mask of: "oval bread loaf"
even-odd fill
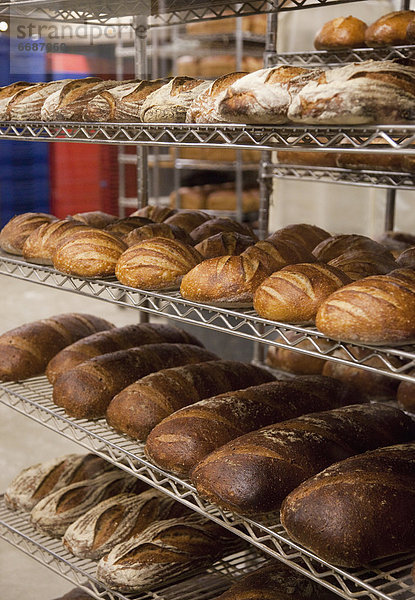
[[[242,256],[261,263],[263,267],[267,270],[269,275],[288,265],[315,261],[314,257],[308,249],[301,245],[289,240],[282,239],[268,238],[268,240],[258,242],[243,252]]]
[[[71,217],[67,217],[81,222],[91,227],[101,229],[105,227],[109,224],[117,220],[118,217],[109,214],[102,211],[88,211],[86,212],[77,213]]]
[[[164,206],[151,205],[147,205],[130,214],[130,216],[137,216],[149,218],[151,220],[158,223],[163,222],[177,213],[177,211],[168,207]]]
[[[110,223],[105,227],[105,231],[123,238],[135,229],[153,223],[150,219],[143,217],[137,217],[139,216],[131,217],[132,216],[120,219],[118,219]]]
[[[23,256],[27,261],[42,264],[53,265],[52,257],[57,245],[67,237],[76,232],[90,230],[91,228],[79,221],[72,219],[64,220],[54,221],[50,223],[45,223],[33,231],[26,240],[23,246],[22,251]]]
[[[197,244],[215,234],[223,232],[234,232],[257,239],[248,225],[240,223],[229,218],[223,217],[218,217],[205,222],[193,230],[192,230],[190,234],[195,244]]]
[[[43,213],[29,213],[31,212],[18,215],[9,220],[0,232],[0,248],[6,252],[11,254],[22,255],[23,245],[30,234],[42,225],[46,223],[50,223],[57,220],[56,218],[51,215]]]
[[[266,362],[270,367],[296,374],[311,375],[316,375],[321,374],[326,361],[316,356],[311,356],[291,349],[291,346],[310,351],[315,351],[316,349],[309,339],[303,339],[303,334],[294,331],[284,334],[289,342],[286,347],[271,346],[267,353]],[[321,352],[332,349],[335,343],[322,339],[318,341],[318,346]],[[286,341],[279,337],[276,341],[283,343]]]
[[[367,28],[365,38],[367,46],[374,46],[401,45],[407,43],[407,29],[410,22],[414,20],[415,16],[415,11],[407,10],[402,10],[389,13],[381,17]]]
[[[381,254],[376,252],[357,250],[352,250],[344,253],[331,260],[328,264],[339,269],[345,273],[354,281],[373,275],[381,275],[389,273],[399,266],[392,257],[385,253]]]
[[[274,243],[274,240],[284,240],[304,247],[311,252],[321,242],[327,238],[331,237],[331,234],[326,231],[325,230],[314,225],[301,223],[299,224],[291,224],[278,230],[269,236],[268,236],[267,240]]]
[[[249,247],[253,245],[254,241],[251,236],[245,235],[235,232],[221,232],[204,239],[195,246],[195,248],[201,255],[205,259],[214,258],[219,256],[232,255],[238,255],[245,251]]]
[[[383,245],[366,236],[355,234],[338,234],[327,238],[318,244],[313,250],[313,254],[319,262],[328,262],[348,252],[355,251],[360,251],[376,253],[386,256],[391,259],[394,258]]]
[[[406,268],[415,269],[415,247],[411,247],[403,251],[398,257],[396,261],[400,268]]]
[[[174,225],[168,225],[165,223],[151,223],[153,224],[144,225],[129,232],[124,239],[124,240],[129,247],[145,240],[160,237],[170,239],[176,239],[186,244],[192,245],[193,241],[189,234],[184,230]]]
[[[327,360],[321,373],[328,377],[334,378],[344,382],[348,382],[355,386],[361,393],[372,399],[376,398],[377,401],[394,400],[396,396],[397,389],[399,381],[388,376],[354,367],[348,364],[344,364]],[[379,361],[377,365],[375,358],[364,363],[369,366],[376,366],[380,368],[385,366]]]
[[[182,210],[172,215],[165,219],[166,224],[171,225],[175,225],[182,228],[189,233],[197,227],[203,223],[211,219],[211,216],[201,211],[194,210]]]
[[[317,34],[314,40],[314,45],[317,50],[344,48],[349,48],[364,47],[365,43],[365,35],[367,27],[366,23],[357,18],[352,16],[346,17],[338,17],[324,24]]]

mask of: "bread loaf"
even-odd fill
[[[93,507],[104,500],[124,492],[134,492],[139,493],[147,487],[141,480],[119,469],[114,469],[92,479],[74,483],[57,490],[46,496],[35,505],[31,512],[31,520],[34,526],[53,537],[59,537],[63,536],[68,526]]]
[[[331,260],[328,264],[342,271],[354,281],[373,275],[384,275],[399,267],[392,257],[386,254],[380,254],[377,252],[358,250],[350,250]]]
[[[191,123],[214,123],[221,122],[223,118],[218,108],[221,101],[225,96],[229,86],[248,73],[244,72],[235,72],[229,73],[220,77],[210,84],[208,88],[206,89],[194,99],[187,112],[186,117],[186,122]]]
[[[332,293],[352,281],[342,270],[320,263],[302,263],[294,265],[288,266],[274,273],[261,284],[257,289],[254,296],[254,308],[260,316],[268,319],[287,323],[300,324],[306,324],[313,323],[318,309],[322,302]]]
[[[415,443],[408,443],[375,450],[337,463],[305,482],[287,497],[281,511],[282,523],[292,538],[325,560],[336,565],[351,567],[365,566],[374,560],[415,549]]]
[[[413,413],[415,413],[415,383],[410,381],[401,381],[398,388],[397,393],[397,399],[398,403],[403,409]],[[415,371],[410,371],[408,374],[415,377]]]
[[[141,108],[140,117],[143,122],[180,122],[184,123],[186,119],[186,113],[194,98],[206,89],[211,83],[200,79],[194,79],[190,77],[174,77],[171,81],[149,95],[144,101]]]
[[[5,119],[15,121],[40,120],[42,107],[45,101],[52,93],[57,92],[71,80],[67,80],[54,81],[46,83],[38,83],[20,90],[12,96],[7,105]]]
[[[281,240],[299,245],[305,247],[311,253],[317,245],[324,240],[330,237],[331,234],[324,230],[314,225],[301,223],[299,224],[290,224],[278,230],[269,236],[268,236],[267,241],[274,243]]]
[[[79,418],[97,418],[103,416],[112,398],[123,389],[144,376],[164,368],[213,360],[218,357],[202,348],[187,344],[173,344],[161,343],[109,353],[87,360],[69,371],[62,374],[57,380],[53,389],[53,401],[59,406],[63,407],[69,415]]]
[[[153,222],[149,219],[142,217],[134,216],[136,217],[130,217],[119,219],[109,224],[105,227],[105,231],[123,238],[135,229],[152,223]]]
[[[197,227],[203,223],[211,219],[211,216],[201,211],[188,211],[182,210],[173,215],[168,217],[165,221],[168,225],[174,225],[180,227],[189,233]]]
[[[95,332],[110,329],[114,326],[106,320],[91,315],[74,313],[68,313],[28,323],[4,333],[0,337],[0,381],[7,381],[24,379],[42,374],[48,363],[57,353],[70,344]]]
[[[206,239],[218,233],[225,232],[236,232],[242,235],[248,236],[255,240],[257,239],[251,228],[246,224],[240,223],[232,219],[224,217],[217,217],[209,220],[192,230],[190,234],[195,244],[197,244]]]
[[[21,90],[27,88],[34,86],[36,84],[23,81],[19,81],[12,84],[0,88],[0,120],[7,120],[7,107],[10,100],[13,96]]]
[[[185,331],[169,325],[148,323],[123,326],[88,336],[68,346],[54,357],[47,365],[46,376],[53,385],[59,376],[85,361],[100,355],[149,344],[164,343],[182,343],[200,346],[202,345],[195,337]]]
[[[270,346],[266,358],[266,364],[273,368],[297,374],[305,374],[314,375],[321,374],[326,361],[324,359],[306,354],[291,349],[291,343],[293,347],[310,351],[316,351],[315,347],[309,339],[303,339],[303,334],[295,331],[285,333],[285,337],[289,338],[290,344],[285,347]],[[321,351],[329,350],[335,344],[323,339],[318,339],[318,346]],[[281,337],[276,340],[281,343],[285,343]]]
[[[415,68],[401,65],[392,61],[367,61],[357,64],[351,64],[326,71],[317,79],[311,81],[300,90],[293,99],[288,110],[288,117],[295,122],[332,125],[358,125],[374,123],[403,123],[414,119],[415,91]]]
[[[8,486],[4,495],[6,505],[13,510],[21,510],[30,511],[38,502],[51,493],[73,483],[92,479],[114,469],[112,465],[105,460],[93,454],[81,455],[77,454],[71,454],[52,459],[26,468],[18,474]]]
[[[367,28],[365,38],[367,46],[375,46],[400,45],[408,43],[406,35],[409,23],[415,18],[415,11],[407,10],[402,10],[389,13],[381,17]]]
[[[326,299],[320,307],[316,317],[317,328],[327,336],[345,341],[378,345],[385,345],[410,343],[415,340],[415,274],[412,270],[399,269],[388,275],[368,277],[339,289]]]
[[[415,245],[415,235],[398,231],[386,231],[378,238],[378,242],[391,252],[395,258],[405,250],[410,247]]]
[[[278,151],[277,154],[278,163],[284,165],[326,167],[338,167],[337,160],[339,153],[333,152],[301,151],[289,150],[285,151]]]
[[[300,263],[308,263],[316,261],[311,253],[303,246],[289,240],[274,238],[271,235],[267,240],[258,242],[243,252],[242,256],[248,259],[259,262],[267,271],[269,275],[288,265]]]
[[[355,386],[361,393],[369,397],[378,401],[395,400],[397,389],[399,381],[384,375],[366,370],[346,364],[327,360],[321,373],[326,376],[337,379],[346,383],[348,382]],[[365,362],[365,365],[381,368],[382,364],[374,358]],[[341,358],[347,358],[345,353],[340,352]]]
[[[411,20],[409,22],[406,31],[406,42],[404,43],[410,44],[414,44],[415,42],[415,17],[413,16]]]
[[[377,253],[381,255],[385,255],[390,259],[394,258],[383,245],[365,236],[356,234],[339,234],[327,238],[321,242],[313,249],[313,254],[319,262],[328,262],[343,255],[347,252],[356,251],[370,252]]]
[[[365,34],[367,27],[366,23],[357,18],[352,16],[346,17],[338,17],[324,24],[317,34],[314,40],[314,45],[317,50],[321,50],[330,49],[364,47],[365,43]]]
[[[52,257],[57,245],[64,239],[76,232],[90,230],[91,228],[83,224],[79,221],[69,220],[60,220],[49,223],[45,223],[33,231],[26,240],[23,246],[22,251],[23,256],[27,261],[42,264],[53,265]]]
[[[142,241],[159,237],[170,239],[175,239],[185,244],[192,245],[193,241],[189,234],[184,230],[174,225],[168,225],[165,223],[153,223],[151,224],[145,225],[132,230],[125,236],[124,240],[128,247],[132,246]]]
[[[206,192],[202,186],[194,186],[188,187],[182,186],[177,191],[173,190],[170,194],[169,198],[171,207],[179,206],[180,209],[197,210],[206,208]]]
[[[145,217],[150,219],[155,222],[163,222],[170,217],[174,215],[177,211],[170,209],[169,207],[153,205],[147,205],[135,211],[129,216],[136,216]]]
[[[199,263],[202,259],[201,255],[191,246],[179,241],[160,237],[143,241],[127,249],[120,257],[117,263],[115,271],[117,279],[125,285],[146,290],[171,290],[178,289],[183,276]]]
[[[106,418],[109,425],[135,439],[145,440],[152,429],[166,417],[183,407],[214,395],[272,380],[273,376],[267,371],[253,365],[234,361],[219,360],[161,370],[144,377],[126,388],[113,398],[108,407],[106,414]]]
[[[107,555],[100,560],[97,571],[97,578],[105,584],[118,591],[131,593],[150,589],[161,584],[165,585],[171,580],[197,568],[211,564],[235,544],[226,530],[217,524],[197,516],[172,519],[153,524],[140,534],[118,545]]]
[[[93,230],[76,233],[65,239],[57,246],[53,255],[53,264],[55,269],[71,275],[85,277],[103,277],[114,275],[117,262],[121,255],[126,250],[127,246],[123,241],[116,236],[107,232],[98,230]]]
[[[406,268],[415,269],[415,246],[405,250],[400,254],[396,260],[396,261],[400,268]]]
[[[411,441],[415,435],[415,423],[400,410],[384,404],[366,404],[339,408],[329,411],[302,416],[246,434],[221,447],[196,466],[192,475],[192,479],[200,495],[220,506],[247,515],[276,511],[285,497],[301,483],[333,463],[378,447]]]
[[[22,255],[22,251],[24,243],[31,233],[45,223],[51,223],[57,219],[51,215],[43,213],[33,213],[29,212],[18,215],[12,218],[0,231],[0,248],[4,251],[11,254]]]
[[[90,211],[86,212],[78,213],[70,217],[75,220],[80,221],[85,224],[91,227],[95,227],[99,229],[106,227],[109,224],[117,220],[117,217],[101,211]]]
[[[330,409],[350,403],[358,402],[361,398],[353,387],[319,376],[312,376],[271,382],[215,396],[195,403],[172,414],[155,427],[148,437],[145,449],[146,453],[152,461],[163,469],[181,474],[188,474],[196,465],[217,448],[244,434],[259,428],[313,411]]]
[[[77,557],[98,560],[118,544],[144,531],[148,526],[157,521],[179,517],[189,510],[183,505],[168,497],[156,490],[148,490],[138,494],[125,493],[114,496],[97,504],[71,524],[65,532],[63,539],[64,546]]]
[[[268,270],[257,260],[245,257],[244,253],[239,256],[224,256],[206,260],[195,267],[184,276],[180,288],[181,295],[188,300],[210,304],[215,306],[232,307],[252,307],[254,293],[257,288],[269,274]]]
[[[206,209],[216,211],[236,211],[238,206],[236,193],[235,189],[218,189],[209,193],[206,200]],[[259,210],[259,190],[255,188],[251,188],[243,191],[241,197],[241,205],[243,213],[251,212],[255,212]],[[259,159],[255,157],[254,163],[258,165]]]
[[[98,78],[89,78],[72,80],[67,83],[59,90],[51,94],[44,103],[41,112],[41,119],[47,121],[82,121],[84,112],[90,100],[103,91],[116,86],[118,82],[110,80],[103,81]]]
[[[249,247],[253,245],[254,241],[251,236],[245,235],[235,232],[221,232],[204,239],[195,246],[195,248],[201,255],[205,259],[214,258],[219,256],[232,255],[238,255],[245,251]]]

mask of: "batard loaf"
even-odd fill
[[[400,268],[406,268],[415,269],[415,246],[414,246],[403,251],[398,257],[396,261]]]
[[[314,40],[314,45],[317,50],[362,47],[365,45],[365,35],[367,27],[366,23],[357,18],[352,16],[346,17],[338,17],[324,24],[317,34]]]
[[[285,347],[270,346],[266,358],[266,364],[276,369],[285,371],[296,374],[313,375],[321,374],[326,361],[316,356],[312,356],[290,349],[291,345],[292,347],[310,351],[316,351],[315,347],[308,338],[304,339],[304,334],[294,331],[285,333],[285,337],[288,341],[287,346]],[[318,346],[321,352],[324,352],[331,349],[335,344],[326,340],[322,339],[318,341]],[[281,338],[276,338],[279,343],[286,344],[285,340]]]
[[[192,211],[182,210],[170,216],[164,221],[170,225],[175,225],[180,227],[189,233],[197,227],[203,223],[211,219],[211,216],[201,211]]]
[[[85,361],[103,354],[140,346],[148,344],[165,343],[179,343],[192,344],[198,346],[202,345],[194,336],[187,332],[170,325],[150,323],[134,324],[97,333],[84,338],[68,346],[54,357],[47,365],[46,374],[49,380],[53,384],[61,374],[66,372]]]
[[[42,107],[45,101],[52,93],[57,92],[71,80],[67,80],[54,81],[46,83],[41,83],[19,90],[9,101],[6,108],[6,120],[20,121],[33,120],[40,120]]]
[[[346,252],[355,251],[360,251],[377,253],[381,255],[385,255],[392,260],[394,258],[383,245],[365,236],[356,234],[339,234],[327,238],[318,244],[313,250],[313,254],[319,262],[328,262],[342,255]]]
[[[362,397],[354,387],[321,376],[310,376],[286,380],[276,381],[218,395],[195,403],[172,414],[155,427],[148,437],[145,451],[152,461],[162,468],[180,474],[187,474],[209,454],[219,447],[244,434],[259,428],[313,411],[329,409],[360,401]]]
[[[415,549],[415,443],[407,443],[374,450],[339,462],[306,481],[291,493],[284,502],[281,513],[282,523],[292,538],[323,559],[336,565],[351,567],[360,567],[377,559]]]
[[[19,81],[7,86],[0,87],[0,118],[2,121],[7,120],[7,107],[10,100],[13,96],[21,90],[34,86],[36,84],[23,81]]]
[[[131,287],[149,290],[169,290],[178,289],[183,276],[199,263],[202,259],[201,255],[191,246],[176,239],[159,238],[145,240],[128,248],[120,257],[116,266],[115,273],[118,280],[122,283]]]
[[[381,17],[366,29],[365,41],[368,46],[374,46],[401,45],[407,43],[407,31],[408,25],[415,19],[415,11],[407,10],[402,10],[389,13]]]
[[[350,383],[356,387],[363,394],[378,401],[395,400],[399,381],[382,374],[361,369],[350,365],[332,361],[326,361],[322,370],[322,374],[328,377],[335,378],[341,381]],[[377,356],[364,362],[365,365],[380,368],[385,366]],[[345,359],[349,358],[346,353],[340,351],[336,351],[335,355]],[[355,348],[354,351],[362,359],[364,355],[363,351],[359,353]],[[389,360],[394,363],[393,357],[389,357]],[[371,352],[367,350],[367,355]]]
[[[205,398],[221,393],[272,380],[273,376],[267,371],[253,365],[235,361],[221,360],[166,369],[153,373],[130,385],[113,398],[108,407],[106,414],[107,423],[118,431],[125,433],[135,439],[144,440],[155,426],[166,417],[181,408]]]
[[[243,224],[226,217],[218,217],[207,221],[196,228],[192,230],[190,234],[195,244],[196,244],[218,233],[225,232],[236,232],[250,237],[254,240],[258,239],[247,224]]]
[[[252,237],[250,236],[235,232],[221,232],[204,239],[195,246],[195,248],[201,255],[205,259],[228,255],[238,255],[245,251],[249,247],[253,245],[254,241]]]
[[[51,223],[57,219],[51,215],[43,213],[33,213],[29,212],[18,215],[14,217],[4,226],[0,232],[0,246],[3,251],[11,254],[22,255],[23,245],[30,234],[42,225],[46,223]]]
[[[97,418],[103,416],[112,398],[122,390],[135,381],[153,372],[170,367],[213,360],[217,358],[214,354],[197,346],[186,344],[173,344],[161,343],[104,354],[86,361],[60,376],[55,383],[53,390],[53,401],[59,406],[63,407],[69,415],[80,418]]]
[[[116,216],[106,213],[102,211],[88,211],[86,212],[78,213],[70,217],[75,220],[80,221],[85,224],[91,227],[95,227],[101,229],[105,227],[111,223],[117,220]]]
[[[123,238],[135,229],[153,223],[149,218],[134,216],[136,217],[128,217],[117,220],[107,225],[104,229],[108,232]]]
[[[104,90],[109,89],[116,86],[118,82],[110,80],[103,81],[98,78],[90,78],[74,80],[67,83],[59,90],[50,95],[44,103],[42,108],[41,115],[42,120],[48,121],[52,120],[63,121],[82,121],[84,112],[90,100],[96,95]]]
[[[8,486],[4,496],[7,506],[15,510],[19,509],[29,511],[41,500],[46,496],[63,487],[78,482],[91,479],[115,468],[105,460],[93,454],[80,455],[76,454],[70,454],[30,466],[19,473]]]
[[[285,497],[302,482],[339,460],[379,447],[414,440],[415,423],[402,411],[384,404],[377,403],[343,407],[329,411],[302,416],[249,433],[234,440],[209,455],[193,470],[192,479],[202,497],[206,498],[223,508],[227,508],[246,515],[276,511]]]
[[[28,323],[4,333],[0,337],[0,380],[5,381],[24,379],[42,374],[50,360],[62,349],[76,341],[98,331],[110,329],[114,326],[107,321],[92,315],[73,313],[68,313]]]
[[[219,104],[225,96],[229,86],[239,79],[248,74],[245,72],[229,73],[218,78],[206,89],[194,99],[187,112],[186,117],[186,122],[191,123],[215,123],[223,121],[223,117],[218,109]]]
[[[53,265],[52,259],[54,251],[59,243],[66,238],[76,232],[90,230],[91,228],[79,221],[71,219],[61,220],[45,223],[33,231],[26,240],[23,246],[22,251],[23,256],[27,261],[42,264]]]
[[[389,253],[385,253],[381,254],[377,252],[358,250],[350,250],[329,261],[328,265],[335,267],[342,271],[354,281],[373,275],[377,275],[386,274],[392,271],[398,267],[397,263]]]
[[[268,236],[267,240],[273,242],[283,240],[305,247],[311,253],[316,246],[325,239],[329,238],[331,234],[315,225],[301,223],[299,224],[290,224],[278,230],[269,236]]]
[[[129,232],[124,238],[125,243],[130,247],[142,241],[159,237],[170,239],[175,239],[189,245],[193,245],[193,241],[189,234],[183,229],[174,225],[169,225],[165,223],[153,223],[141,226]]]
[[[171,81],[150,94],[144,101],[141,108],[140,117],[143,122],[185,122],[187,111],[193,100],[209,86],[211,82],[189,77],[174,77]]]
[[[145,217],[150,219],[155,222],[163,222],[170,217],[174,215],[177,211],[165,206],[150,205],[146,205],[146,206],[135,211],[129,216],[136,216]]]
[[[288,265],[299,263],[309,263],[315,261],[313,255],[303,246],[289,240],[269,238],[268,240],[258,242],[243,252],[242,256],[251,260],[259,262],[268,271],[268,276],[282,268]]]

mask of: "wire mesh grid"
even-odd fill
[[[304,66],[328,66],[335,67],[354,62],[359,63],[368,60],[375,60],[379,61],[412,58],[415,54],[415,45],[403,45],[401,46],[388,46],[376,48],[355,48],[313,51],[305,52],[269,53],[265,53],[267,64],[280,64]]]
[[[144,445],[110,429],[104,419],[92,421],[67,417],[62,409],[55,406],[51,399],[51,386],[43,376],[19,383],[0,383],[0,401],[22,414],[77,443],[181,502],[193,510],[213,520],[267,554],[272,556],[347,599],[396,600],[413,600],[415,589],[410,575],[410,571],[415,555],[407,555],[375,562],[368,568],[347,570],[332,566],[290,540],[279,521],[278,514],[262,521],[255,521],[218,508],[200,498],[193,485],[189,482],[168,473],[149,463],[144,453]]]

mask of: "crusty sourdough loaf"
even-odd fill
[[[92,315],[77,313],[67,313],[25,324],[0,335],[0,380],[5,381],[24,379],[42,374],[50,360],[65,347],[80,339],[99,331],[110,329],[114,326],[107,321]]]
[[[316,348],[308,338],[304,339],[304,334],[294,331],[284,333],[289,342],[286,347],[270,346],[266,356],[266,364],[273,368],[291,373],[303,375],[314,375],[321,374],[326,361],[322,358],[317,356],[313,356],[291,349],[291,345],[295,348],[310,351],[316,351]],[[317,345],[321,352],[327,351],[334,347],[335,343],[322,339],[317,339]],[[276,341],[285,344],[285,340],[279,336]]]
[[[329,411],[302,416],[246,434],[223,446],[209,455],[193,469],[192,479],[200,495],[223,508],[227,508],[246,515],[276,511],[285,497],[302,482],[335,462],[378,447],[411,441],[415,438],[415,423],[404,412],[385,404],[376,403],[343,407]]]
[[[165,222],[170,225],[175,225],[180,227],[189,233],[197,227],[203,223],[213,218],[208,214],[201,211],[181,210],[165,219]]]
[[[283,525],[293,539],[323,559],[336,565],[351,567],[365,566],[373,560],[415,549],[415,443],[407,443],[379,449],[341,461],[304,482],[287,497],[282,507],[281,516]]]
[[[67,80],[54,81],[46,83],[39,83],[20,90],[12,96],[7,105],[5,119],[15,121],[40,120],[42,107],[46,99],[53,93],[58,91],[71,80]]]
[[[351,250],[345,252],[328,262],[328,266],[334,267],[342,271],[354,281],[374,275],[384,275],[398,268],[398,264],[389,253],[385,253],[381,254],[377,252],[360,250]]]
[[[323,263],[301,263],[285,267],[269,276],[256,290],[253,303],[255,309],[260,316],[268,319],[287,323],[300,324],[306,324],[313,323],[318,309],[322,302],[334,291],[351,282],[350,278],[341,270]]]
[[[148,344],[165,343],[182,343],[202,346],[198,339],[189,333],[172,325],[152,323],[144,323],[123,326],[118,328],[114,327],[110,330],[90,335],[68,346],[58,353],[48,364],[46,370],[46,375],[52,384],[56,381],[60,374],[68,371],[83,362],[100,355]]]
[[[355,234],[338,234],[327,238],[318,244],[313,250],[313,254],[319,262],[328,262],[347,252],[354,251],[360,251],[377,253],[381,255],[385,255],[392,260],[393,257],[389,251],[381,244],[366,236]]]
[[[322,374],[328,377],[334,378],[344,382],[348,382],[355,386],[360,392],[373,400],[380,401],[395,400],[398,386],[399,380],[384,375],[347,364],[331,361],[326,361],[322,370]],[[363,362],[367,366],[371,366],[379,369],[385,366],[378,357],[374,357]],[[344,351],[336,351],[336,356],[346,359],[350,359]],[[366,355],[370,354],[370,350],[357,353],[357,349],[353,349],[355,354],[356,352],[361,359]],[[393,363],[393,356],[388,359]],[[399,366],[398,360],[396,365]]]
[[[267,271],[269,275],[288,265],[300,263],[308,263],[315,262],[315,258],[307,248],[288,239],[268,237],[267,240],[260,241],[249,247],[243,252],[241,256],[254,261],[258,261]]]
[[[145,217],[150,219],[155,222],[163,222],[170,217],[174,215],[177,211],[165,206],[147,205],[142,208],[136,210],[129,216],[136,216]]]
[[[37,84],[23,81],[18,81],[6,86],[0,87],[0,120],[7,120],[7,107],[10,100],[13,96],[21,90],[22,90],[33,86]]]
[[[115,216],[101,211],[88,211],[86,212],[77,213],[71,217],[67,217],[81,222],[91,227],[95,227],[101,229],[105,227],[119,218]]]
[[[197,244],[206,239],[218,233],[225,232],[236,232],[250,237],[254,240],[258,239],[253,232],[249,225],[241,223],[227,217],[218,217],[209,220],[192,230],[190,234],[195,244]]]
[[[209,81],[187,77],[174,77],[173,79],[149,95],[143,102],[140,113],[140,119],[144,122],[185,122],[187,111],[194,99],[210,85]]]
[[[152,461],[163,469],[186,475],[202,460],[217,448],[244,434],[264,426],[318,410],[325,410],[361,401],[363,397],[351,386],[322,376],[309,376],[271,382],[237,390],[211,397],[174,412],[153,429],[147,440],[145,451]]]
[[[366,23],[357,18],[352,16],[346,17],[338,17],[324,24],[322,28],[318,31],[314,40],[314,45],[317,50],[362,47],[365,45],[365,34],[367,27]]]
[[[117,262],[123,252],[127,249],[127,245],[117,236],[105,231],[91,230],[75,233],[61,241],[57,246],[52,257],[54,268],[65,273],[72,275],[84,277],[104,277],[114,275]]]
[[[42,120],[47,121],[82,121],[84,112],[90,100],[96,95],[104,90],[117,86],[118,82],[111,80],[104,81],[98,78],[91,77],[89,78],[71,80],[58,90],[53,93],[47,98],[42,107],[41,116]]]
[[[366,29],[365,39],[367,46],[374,46],[401,45],[407,43],[407,29],[410,22],[414,20],[415,16],[415,11],[407,10],[402,10],[389,13],[381,17]]]
[[[415,269],[415,246],[409,248],[405,250],[397,257],[396,261],[400,268],[406,268]]]
[[[195,248],[201,255],[205,259],[214,258],[219,256],[232,255],[238,255],[254,244],[254,239],[250,236],[236,232],[230,231],[228,232],[221,232],[206,238],[197,244]]]
[[[29,262],[51,265],[53,264],[52,257],[57,245],[64,239],[76,232],[90,230],[90,227],[80,222],[73,219],[61,220],[45,223],[33,231],[26,240],[23,246],[22,251],[23,257]]]
[[[106,415],[107,422],[118,431],[126,434],[135,439],[145,440],[152,429],[164,418],[183,407],[208,397],[232,390],[239,389],[275,379],[269,372],[256,366],[236,361],[219,360],[165,369],[151,374],[130,385],[114,397],[107,408]]]
[[[46,223],[50,223],[57,220],[54,216],[43,213],[33,213],[29,212],[18,215],[9,220],[0,232],[0,248],[4,251],[11,254],[22,255],[23,245],[30,234],[42,225]]]
[[[159,237],[145,240],[128,248],[119,258],[115,270],[116,277],[123,284],[131,287],[149,290],[171,290],[178,289],[183,276],[202,261],[202,257],[193,247],[178,240]]]
[[[160,237],[170,239],[176,239],[186,244],[192,245],[193,241],[189,234],[183,229],[174,225],[170,225],[163,223],[153,223],[141,226],[129,232],[124,238],[125,242],[129,247],[145,240],[152,239],[156,237]]]
[[[302,223],[288,225],[276,231],[266,238],[269,241],[273,243],[281,240],[299,245],[304,247],[311,253],[318,244],[332,235],[323,229],[314,225]]]
[[[223,118],[218,108],[220,102],[225,96],[229,86],[236,81],[247,74],[246,72],[233,72],[219,77],[206,89],[194,99],[187,112],[186,117],[186,122],[191,123],[214,123],[221,122]]]
[[[153,223],[150,219],[143,217],[139,217],[137,216],[133,217],[129,217],[121,218],[105,226],[104,230],[112,234],[117,235],[122,238],[126,236],[135,229]]]
[[[70,484],[92,479],[108,471],[116,469],[109,462],[93,454],[80,455],[76,454],[70,454],[39,463],[22,470],[8,486],[4,495],[5,502],[10,509],[30,511],[38,502],[51,493]]]
[[[213,353],[194,345],[186,344],[158,343],[109,353],[87,360],[74,368],[60,375],[53,388],[53,401],[59,406],[63,407],[68,414],[80,418],[96,418],[104,416],[110,402],[114,396],[129,385],[148,374],[166,368],[218,359]]]

